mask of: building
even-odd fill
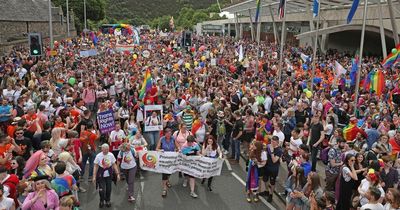
[[[299,46],[314,46],[314,41],[317,29],[317,24],[319,18],[318,37],[318,47],[323,51],[332,48],[340,50],[353,52],[357,51],[360,45],[360,41],[363,18],[364,5],[363,0],[360,0],[360,4],[351,23],[347,25],[347,16],[353,0],[319,0],[321,4],[320,16],[318,17],[313,17],[313,0],[287,0],[286,6],[285,29],[283,35],[285,42],[291,44]],[[236,37],[238,39],[266,40],[279,42],[281,38],[282,26],[283,20],[278,17],[278,10],[279,0],[261,0],[261,4],[259,24],[251,23],[255,20],[256,6],[256,0],[247,0],[222,9],[222,11],[234,14],[236,18],[221,20],[202,22],[195,27],[198,34],[211,33],[216,33],[207,29],[220,25],[222,34]],[[366,29],[364,51],[367,54],[378,54],[382,55],[384,51],[388,52],[399,42],[400,10],[400,2],[395,0],[388,0],[374,1],[368,0],[366,23]]]
[[[7,53],[11,46],[28,44],[27,33],[41,33],[44,42],[49,41],[49,9],[47,0],[0,0],[0,54]],[[52,4],[52,15],[53,35],[55,40],[66,37],[67,31],[66,19],[63,14],[61,7],[54,7]],[[71,15],[70,22],[70,35],[75,37],[76,33],[73,20],[73,15]]]

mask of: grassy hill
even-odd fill
[[[190,7],[194,9],[203,9],[207,8],[211,5],[217,3],[217,0],[144,0],[108,0],[106,8],[106,17],[109,19],[122,20],[126,20],[135,25],[140,25],[146,23],[155,18],[160,17],[166,15],[172,15],[176,16],[183,7]],[[221,6],[224,5],[229,4],[232,0],[219,0]]]

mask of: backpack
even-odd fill
[[[326,165],[329,163],[329,156],[328,154],[331,148],[329,147],[325,148],[320,152],[320,158],[322,162]]]
[[[226,134],[226,130],[225,123],[223,122],[218,121],[217,124],[217,136],[222,136]]]

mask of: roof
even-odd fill
[[[256,5],[256,0],[247,0],[242,2],[222,9],[222,11],[232,13],[232,14],[237,13],[241,15],[248,16],[249,14],[249,9],[253,15],[255,15]],[[292,13],[302,13],[313,9],[313,0],[287,0],[286,11],[287,14]],[[350,7],[353,1],[354,0],[319,0],[321,3],[321,10],[326,10],[346,8]],[[268,7],[269,7],[273,10],[274,14],[277,14],[278,7],[280,0],[261,0],[261,15],[270,15],[270,11]],[[367,5],[377,4],[377,1],[369,1]],[[386,0],[379,0],[384,4],[386,4]],[[360,1],[360,5],[364,5],[363,1]]]
[[[49,20],[48,13],[48,0],[0,0],[0,21],[34,21],[32,22],[40,21],[40,22]],[[59,20],[54,17],[59,17],[59,7],[52,7],[53,20]]]

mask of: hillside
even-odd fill
[[[106,8],[106,17],[109,19],[126,20],[135,25],[147,23],[152,19],[166,15],[172,15],[176,16],[183,7],[191,7],[194,9],[203,9],[207,8],[211,5],[217,3],[217,0],[145,0],[147,1],[139,0],[108,0]],[[225,5],[231,2],[231,0],[219,0],[221,6]]]

